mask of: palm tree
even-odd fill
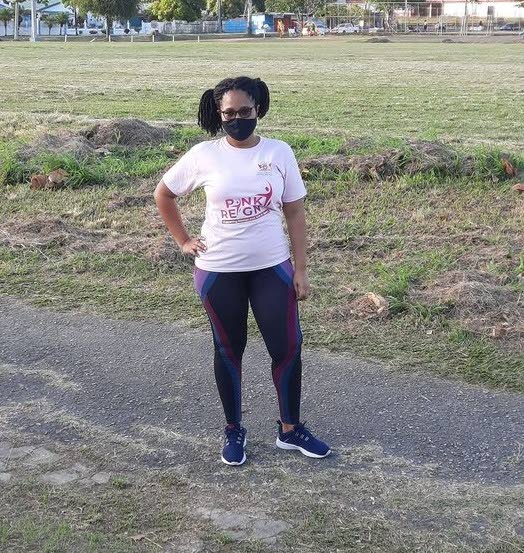
[[[64,0],[63,4],[68,7],[72,8],[74,11],[74,16],[75,34],[78,35],[79,13],[79,5],[78,5],[80,0]]]
[[[10,9],[4,8],[5,9],[0,9],[0,21],[4,23],[4,36],[7,36],[7,24],[11,21],[13,17],[13,13]]]
[[[62,30],[63,26],[68,24],[69,18],[69,14],[65,12],[61,12],[57,15],[56,19],[56,23],[60,26],[60,35],[62,34]]]
[[[48,28],[49,35],[50,37],[52,27],[53,27],[56,21],[55,17],[51,15],[47,15],[43,18]]]

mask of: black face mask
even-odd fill
[[[222,126],[224,131],[235,140],[240,141],[246,140],[254,131],[256,127],[257,123],[257,119],[247,119],[235,118],[229,121],[222,121]]]

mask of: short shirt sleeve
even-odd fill
[[[284,191],[282,197],[282,202],[287,203],[292,202],[305,197],[307,193],[301,174],[296,158],[293,151],[289,145],[285,143],[285,164],[284,187]]]
[[[197,152],[195,146],[187,152],[163,175],[162,180],[169,190],[177,196],[183,196],[190,193],[201,185],[198,175],[198,171]]]

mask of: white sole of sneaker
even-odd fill
[[[277,447],[286,450],[299,450],[302,454],[311,458],[323,458],[327,456],[331,453],[330,449],[326,454],[322,455],[315,454],[310,452],[299,446],[293,444],[289,444],[285,442],[283,442],[277,437],[276,442]]]
[[[243,464],[246,460],[246,455],[244,450],[244,454],[242,460],[238,462],[232,461],[234,462],[227,461],[222,455],[221,458],[222,462],[230,466],[238,466]],[[247,441],[247,438],[245,438],[243,446],[244,448],[245,449]]]
[[[230,466],[235,466],[242,465],[246,460],[246,456],[244,452],[244,455],[241,461],[239,462],[230,462],[226,460],[223,456],[221,458],[222,462]]]

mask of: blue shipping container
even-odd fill
[[[226,33],[247,33],[247,27],[246,20],[242,18],[235,19],[223,20],[223,31]]]

